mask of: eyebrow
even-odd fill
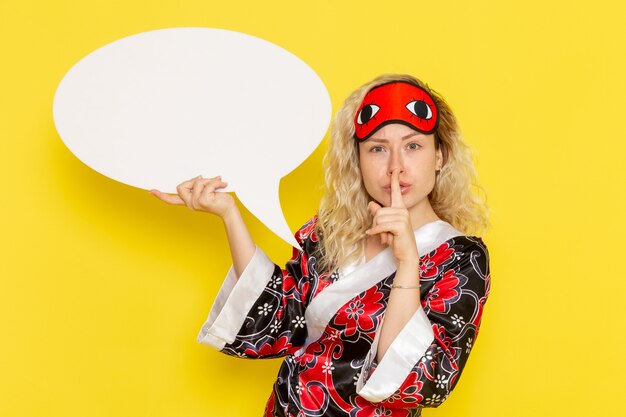
[[[374,142],[383,143],[387,143],[390,141],[386,139],[382,139],[371,137],[368,140],[367,138],[367,142],[371,141]],[[420,135],[420,132],[416,132],[418,131],[414,132],[413,132],[403,137],[402,136],[402,141],[406,140],[414,136],[419,135]]]

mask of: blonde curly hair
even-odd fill
[[[318,247],[318,271],[333,271],[340,265],[360,259],[364,253],[365,230],[369,228],[373,219],[367,208],[367,204],[371,199],[364,186],[360,170],[358,142],[354,139],[354,118],[357,110],[367,92],[376,86],[395,81],[406,81],[424,88],[434,99],[439,111],[439,122],[434,134],[436,147],[442,146],[443,167],[436,177],[434,188],[428,197],[431,205],[438,217],[466,234],[478,233],[486,230],[489,226],[487,201],[475,193],[474,189],[484,195],[484,190],[477,182],[477,177],[472,158],[472,149],[463,141],[456,118],[443,98],[426,84],[412,76],[404,74],[384,74],[355,90],[345,101],[337,113],[331,125],[331,135],[329,147],[323,159],[325,174],[325,193],[321,200],[314,231],[320,240]]]

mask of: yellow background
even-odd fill
[[[491,253],[492,293],[486,306],[481,335],[456,390],[440,408],[424,410],[425,416],[622,416],[626,319],[623,261],[625,254],[625,138],[626,63],[623,2],[518,1],[514,2],[464,1],[436,2],[310,1],[27,1],[0,1],[0,129],[1,146],[0,416],[260,416],[281,361],[240,361],[196,343],[196,336],[231,261],[220,219],[163,203],[144,191],[115,182],[88,168],[70,153],[55,132],[51,110],[53,95],[62,76],[84,56],[103,45],[132,34],[166,27],[203,26],[241,31],[270,41],[301,57],[320,75],[330,91],[335,111],[349,91],[384,71],[414,73],[444,95],[455,110],[469,144],[477,150],[477,168],[493,212],[493,228],[484,237]],[[287,220],[294,231],[315,213],[321,193],[323,143],[309,159],[281,181],[281,199]],[[289,258],[290,248],[244,210],[254,240],[279,264]]]

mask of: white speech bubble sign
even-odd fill
[[[298,57],[272,43],[247,34],[214,28],[170,28],[141,33],[120,39],[95,50],[72,67],[61,81],[54,96],[53,117],[58,133],[71,152],[89,167],[114,180],[147,190],[153,188],[176,194],[176,185],[198,175],[209,177],[220,175],[230,185],[223,191],[234,191],[245,206],[271,230],[291,245],[298,246],[281,211],[278,191],[280,179],[294,169],[314,151],[326,134],[331,114],[331,103],[327,89],[316,73]]]

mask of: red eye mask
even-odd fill
[[[384,125],[392,123],[401,123],[425,134],[429,134],[435,131],[438,120],[438,110],[433,98],[423,89],[411,83],[402,81],[397,81],[375,87],[368,92],[358,110],[354,119],[355,131],[355,139],[360,141],[365,140]]]

